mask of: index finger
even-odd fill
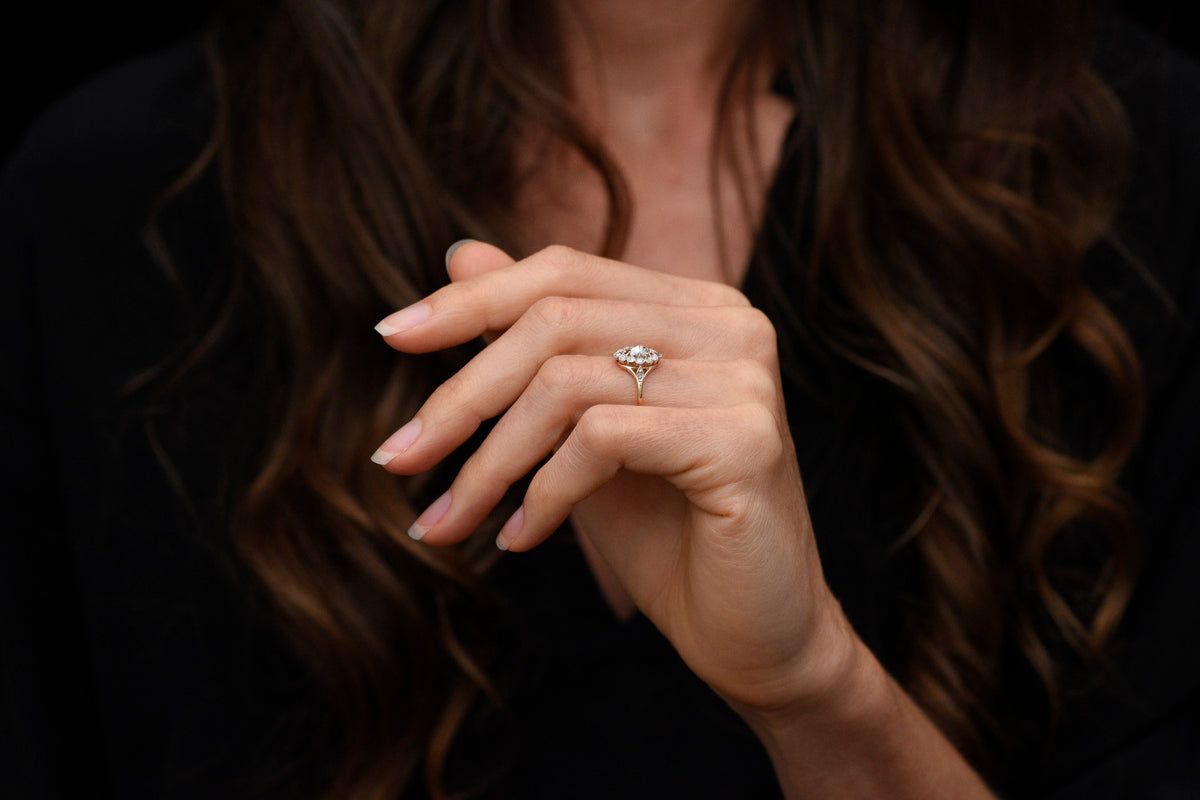
[[[410,352],[426,352],[470,341],[485,333],[506,330],[536,302],[545,297],[589,298],[687,306],[749,306],[748,300],[738,290],[721,283],[688,278],[650,270],[557,245],[548,247],[525,259],[442,287],[420,302],[386,317],[376,328],[391,346]],[[455,259],[469,259],[471,244],[465,244],[455,254]]]

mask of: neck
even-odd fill
[[[755,4],[741,0],[556,0],[569,86],[577,102],[592,116],[607,109],[624,114],[628,104],[642,105],[669,100],[673,103],[712,105],[733,55],[733,49],[747,26]]]

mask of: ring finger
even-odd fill
[[[446,494],[419,517],[409,534],[440,545],[459,541],[474,531],[514,483],[533,469],[567,436],[586,409],[599,405],[634,405],[635,381],[610,358],[582,356],[557,356],[545,362],[525,391],[498,422],[478,450],[466,462]],[[678,408],[717,408],[752,402],[777,408],[777,389],[771,375],[761,365],[751,361],[664,360],[646,380],[646,405]]]

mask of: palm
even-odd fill
[[[737,513],[724,513],[730,487],[692,487],[686,495],[663,478],[639,475],[623,470],[603,488],[575,507],[574,517],[600,551],[637,606],[671,640],[690,667],[711,685],[732,685],[745,680],[747,671],[768,672],[782,665],[761,660],[766,643],[775,661],[784,661],[801,647],[804,636],[794,621],[806,617],[809,605],[803,582],[774,580],[781,562],[802,565],[803,531],[760,531],[756,523]],[[779,614],[790,607],[795,613]],[[715,649],[713,642],[727,643]]]

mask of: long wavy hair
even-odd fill
[[[810,289],[800,310],[829,352],[888,386],[879,401],[899,427],[920,477],[906,534],[895,546],[915,548],[922,570],[922,597],[910,614],[904,685],[942,730],[980,766],[1002,727],[996,707],[1006,649],[1015,649],[1054,699],[1060,686],[1052,639],[1092,658],[1111,640],[1134,587],[1137,543],[1117,475],[1136,441],[1143,407],[1138,359],[1119,322],[1083,282],[1082,258],[1105,234],[1119,201],[1128,149],[1123,111],[1088,63],[1097,15],[1091,3],[1049,0],[951,3],[913,0],[763,1],[738,46],[722,91],[722,115],[729,116],[740,77],[767,63],[793,92],[812,171],[794,241],[810,242],[787,263],[759,263],[764,274],[801,273]],[[481,621],[496,610],[485,582],[491,547],[430,548],[411,542],[404,530],[449,473],[400,480],[369,463],[368,455],[464,357],[457,351],[416,363],[369,340],[371,323],[442,284],[442,252],[455,239],[470,235],[520,252],[520,222],[509,210],[524,178],[512,157],[524,132],[535,128],[582,155],[607,186],[610,212],[599,250],[619,257],[632,210],[624,180],[599,142],[571,116],[551,11],[533,0],[281,0],[250,12],[244,4],[215,27],[208,45],[218,104],[213,144],[175,191],[212,165],[218,170],[242,261],[217,317],[176,373],[193,370],[243,317],[255,317],[264,360],[279,364],[266,445],[238,501],[232,529],[238,551],[271,600],[296,650],[319,678],[341,728],[330,798],[391,798],[417,786],[443,796],[445,758],[478,692],[492,692],[488,666],[497,647]],[[1075,452],[1064,437],[1052,356],[1063,345],[1081,352],[1111,389],[1115,420],[1093,451]],[[1049,557],[1058,539],[1080,529],[1104,552],[1077,593],[1063,586]]]

